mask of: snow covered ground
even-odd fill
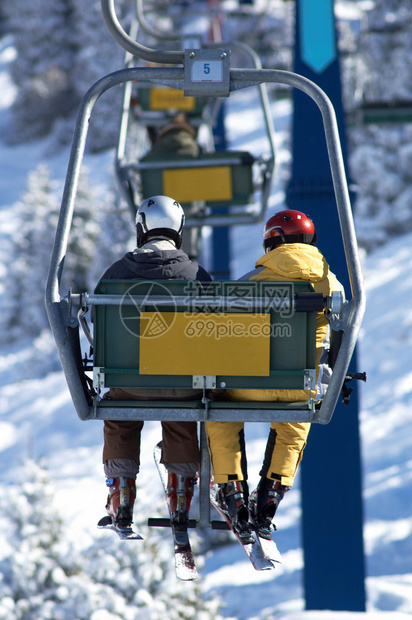
[[[412,614],[412,432],[412,372],[410,351],[412,343],[412,255],[412,238],[411,234],[398,238],[366,257],[364,265],[368,302],[360,343],[360,367],[368,372],[368,382],[361,389],[361,427],[364,474],[365,532],[367,567],[368,619],[405,620]],[[33,343],[23,341],[0,350],[0,492],[3,496],[15,484],[24,459],[45,459],[54,487],[54,502],[64,522],[63,532],[81,554],[94,540],[106,549],[108,534],[96,531],[95,524],[104,512],[106,493],[101,462],[102,426],[100,422],[80,422],[76,416],[61,372],[46,373],[37,368],[34,377],[27,365]],[[251,567],[237,543],[227,544],[206,552],[204,566],[200,568],[203,592],[221,597],[223,616],[244,620],[276,618],[280,620],[360,620],[366,614],[322,611],[305,612],[301,583],[302,555],[299,538],[299,492],[295,490],[287,495],[279,511],[277,541],[284,558],[283,566],[275,572],[256,573]],[[56,177],[64,177],[68,152],[55,157],[48,156],[48,140],[8,148],[0,139],[0,270],[8,267],[3,242],[13,231],[13,205],[25,189],[27,174],[41,161],[46,161]],[[246,147],[253,152],[262,148],[260,124],[252,107],[252,95],[247,91],[234,98],[229,107],[228,128],[233,147]],[[162,507],[161,491],[152,457],[152,450],[160,436],[159,423],[147,423],[144,430],[138,506],[144,517]],[[246,229],[241,227],[233,232],[233,278],[252,267],[261,247],[261,225]],[[13,51],[6,43],[0,50],[0,130],[9,120],[9,106],[15,93],[6,73]],[[246,429],[251,482],[256,481],[266,439],[266,426],[249,424]],[[272,107],[277,117],[279,159],[286,163],[289,156],[287,148],[290,110],[286,103],[278,103]],[[111,173],[112,153],[94,159],[89,157],[87,163],[91,171],[99,169],[98,182]],[[275,184],[270,205],[273,210],[283,201],[280,186]],[[92,620],[115,620],[126,616],[102,611]],[[8,532],[0,530],[0,560],[8,546]],[[35,346],[46,351],[50,344],[46,335]],[[187,584],[172,583],[177,592],[187,590]],[[0,618],[14,618],[11,614],[0,607]],[[171,545],[167,532],[162,534],[164,547]],[[281,166],[279,182],[284,173]]]

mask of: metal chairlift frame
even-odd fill
[[[262,167],[260,174],[260,204],[258,209],[245,209],[248,205],[231,209],[225,209],[223,213],[212,209],[211,213],[193,216],[188,211],[185,224],[186,228],[194,226],[221,226],[254,224],[263,221],[269,199],[274,171],[275,159],[274,128],[266,82],[257,84],[266,133],[268,141],[270,154],[254,161]],[[137,207],[134,200],[133,191],[133,183],[130,177],[131,169],[137,171],[148,167],[152,169],[157,168],[161,169],[168,165],[163,161],[131,164],[126,162],[126,145],[130,113],[130,102],[132,82],[128,81],[125,85],[123,108],[115,168],[119,186],[133,216]],[[240,42],[232,42],[230,47],[246,54],[257,71],[262,69],[260,58],[252,48]],[[214,163],[210,161],[186,159],[178,164],[186,168],[203,167]],[[220,104],[220,100],[216,98],[216,104],[209,117],[204,120],[208,126],[213,127]],[[205,45],[203,49],[221,49],[223,44],[212,43]],[[126,65],[131,68],[134,56],[128,51],[129,55],[126,59]],[[150,34],[161,37],[161,33],[150,29]],[[137,26],[133,25],[131,32],[137,33]],[[218,164],[219,154],[217,154],[216,166]],[[138,6],[143,3],[137,1]],[[146,31],[149,26],[145,26]]]
[[[332,103],[322,89],[311,81],[292,72],[263,69],[228,69],[229,79],[226,85],[228,92],[262,83],[280,83],[300,89],[316,103],[322,116],[351,289],[352,298],[346,304],[335,329],[345,331],[327,392],[319,409],[309,413],[290,410],[275,410],[225,409],[224,420],[251,421],[299,421],[326,424],[331,420],[356,343],[365,308],[365,295],[355,232],[336,118]],[[95,419],[95,407],[88,401],[84,388],[84,378],[73,351],[72,342],[68,332],[80,324],[76,314],[83,309],[82,295],[60,295],[60,284],[74,209],[81,165],[84,153],[90,117],[95,104],[102,94],[117,85],[134,80],[151,81],[186,90],[190,78],[183,67],[162,68],[132,68],[120,70],[102,78],[91,87],[81,101],[75,125],[74,134],[45,294],[46,309],[70,393],[78,416],[83,420]],[[103,15],[110,31],[116,40],[131,53],[146,60],[169,64],[189,63],[196,51],[172,52],[151,50],[133,41],[123,30],[117,20],[114,10],[114,0],[101,0]],[[205,473],[200,493],[200,525],[210,525],[208,494],[209,480],[209,463],[207,450],[202,450],[201,471]],[[131,418],[146,419],[156,419],[151,411],[139,409],[137,417],[135,409],[122,410]],[[175,413],[172,407],[168,412],[163,410],[162,419],[175,419]],[[211,410],[209,420],[221,420],[219,410]],[[206,446],[204,425],[201,425],[201,443]],[[192,92],[193,84],[189,84],[188,89]]]
[[[127,81],[124,85],[124,93],[118,145],[115,162],[115,170],[121,192],[124,198],[127,203],[133,217],[135,217],[136,207],[133,195],[133,185],[130,179],[129,170],[126,153],[127,149],[127,139],[129,124],[133,81]],[[133,20],[130,30],[130,36],[132,40],[136,40],[139,26],[148,34],[160,40],[178,40],[179,36],[153,29],[147,22],[144,14],[143,5],[143,0],[136,0],[136,9],[137,19]],[[213,108],[209,113],[205,115],[203,122],[212,127],[216,121],[221,104],[220,100],[216,99]],[[125,67],[130,68],[135,67],[136,57],[128,51],[126,51],[125,62]],[[186,221],[186,227],[194,225],[188,218]],[[151,123],[157,123],[158,119],[151,119]],[[209,144],[212,145],[213,140],[211,136]],[[149,81],[147,84],[153,86]],[[150,123],[146,118],[147,124]]]
[[[133,183],[130,177],[130,171],[131,165],[127,160],[127,139],[130,123],[131,105],[131,101],[133,82],[129,80],[124,85],[124,92],[122,113],[119,134],[118,144],[115,161],[115,171],[119,187],[134,220],[136,213],[137,206],[134,199],[134,192]],[[220,100],[216,100],[211,110],[207,110],[202,121],[198,124],[205,124],[211,128],[215,123],[221,104]],[[157,118],[148,119],[144,117],[137,122],[150,125],[164,124],[166,120],[163,115],[161,120]],[[125,62],[126,68],[136,68],[134,56],[127,52]],[[185,223],[186,227],[199,225],[187,217]],[[136,22],[132,25],[131,32],[137,32],[137,27]],[[150,81],[145,84],[141,84],[141,88],[146,87],[150,88]],[[211,135],[209,142],[212,145],[213,140]]]

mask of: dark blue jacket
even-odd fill
[[[168,250],[161,250],[145,251],[145,245],[143,248],[139,248],[133,252],[126,253],[122,258],[111,265],[103,275],[102,279],[165,279],[196,280],[207,283],[211,281],[211,277],[205,269],[192,261],[183,250],[172,249]]]

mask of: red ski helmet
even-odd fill
[[[316,244],[316,232],[315,227],[311,219],[302,212],[294,210],[284,210],[277,213],[268,220],[264,229],[264,248],[266,252],[269,251],[282,244],[289,243],[304,243],[314,245]]]

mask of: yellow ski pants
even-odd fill
[[[278,480],[285,486],[292,486],[297,469],[300,462],[310,428],[310,423],[285,423],[271,423],[262,467],[260,476]],[[242,480],[247,478],[246,455],[244,437],[244,422],[206,422],[206,427],[214,479],[215,483],[225,483],[231,480]]]

